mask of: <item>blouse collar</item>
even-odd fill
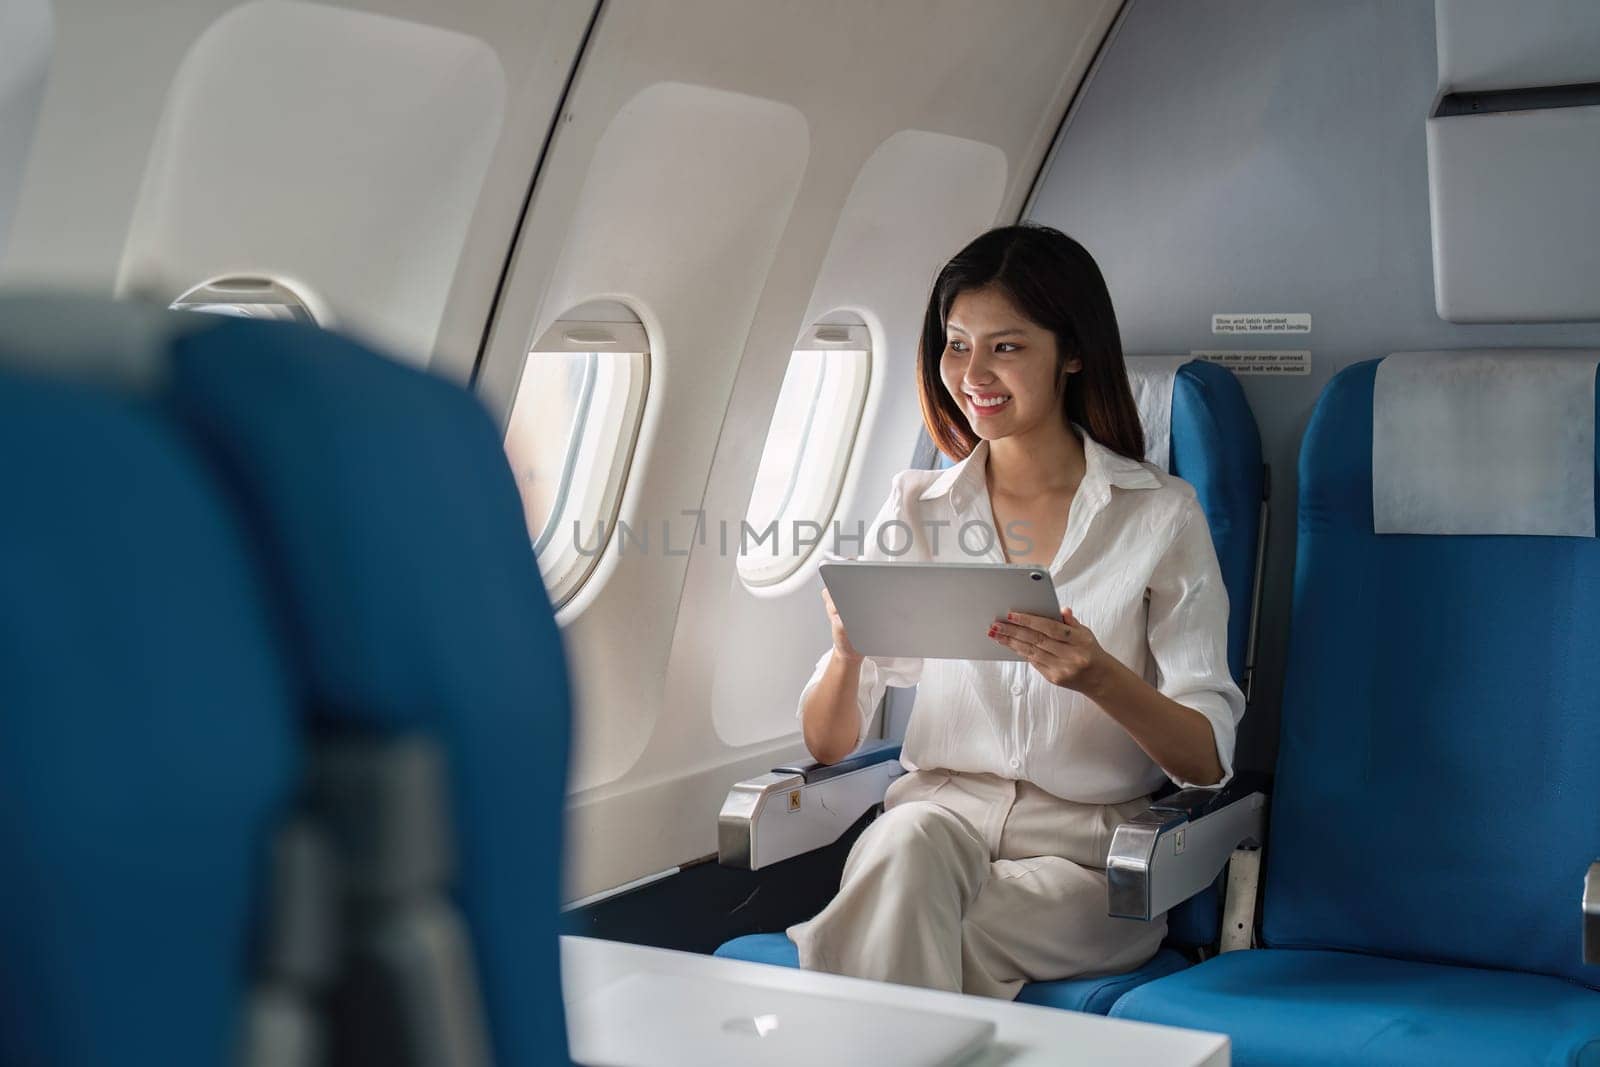
[[[1080,424],[1073,422],[1073,427],[1084,449],[1086,468],[1080,490],[1087,488],[1097,496],[1111,486],[1129,489],[1159,488],[1161,482],[1142,462],[1123,456],[1096,441]],[[920,499],[926,501],[950,494],[953,504],[958,510],[985,489],[984,473],[989,444],[986,440],[980,440],[968,456],[944,471],[920,495]]]

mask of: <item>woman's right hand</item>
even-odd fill
[[[834,656],[848,663],[860,663],[864,657],[854,649],[849,640],[843,623],[831,598],[829,591],[824,587],[821,592],[830,621],[834,646],[833,651]]]

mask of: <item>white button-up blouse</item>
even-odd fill
[[[1227,660],[1228,598],[1206,518],[1190,484],[1155,467],[1123,456],[1098,443],[1078,426],[1087,468],[1070,508],[1063,540],[1049,568],[1060,603],[1090,629],[1104,649],[1171,699],[1197,711],[1210,721],[1225,782],[1231,776],[1236,727],[1246,708],[1243,694],[1231,677]],[[1123,728],[1082,693],[1049,682],[1026,662],[866,657],[861,668],[858,696],[862,739],[887,686],[919,686],[900,759],[907,768],[981,772],[1030,781],[1060,798],[1087,803],[1118,803],[1149,793],[1166,775]],[[861,559],[1004,563],[985,481],[987,443],[980,441],[970,457],[946,470],[907,470],[894,477],[888,499],[867,530]],[[886,556],[876,531],[896,519],[911,529],[910,547],[900,555]],[[823,655],[801,695],[799,712],[828,665],[831,650]],[[905,527],[895,527],[882,539],[894,550],[906,544]],[[965,523],[987,524],[987,539],[973,526],[957,541]]]

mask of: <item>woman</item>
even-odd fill
[[[872,529],[897,520],[913,530],[911,548],[896,559],[1027,563],[1049,568],[1063,609],[1058,619],[1015,614],[989,628],[989,637],[1024,657],[1021,661],[964,661],[863,657],[856,651],[824,590],[834,641],[802,694],[799,714],[807,746],[818,761],[835,762],[856,748],[887,685],[920,687],[901,755],[908,772],[889,787],[883,814],[858,839],[847,860],[838,895],[818,916],[789,930],[804,968],[1012,999],[1025,981],[1127,971],[1153,956],[1165,933],[1165,918],[1146,923],[1107,917],[1105,862],[1113,828],[1148,807],[1151,792],[1167,777],[1184,786],[1217,786],[1229,779],[1235,731],[1245,699],[1229,675],[1226,645],[1228,601],[1206,519],[1189,484],[1139,460],[1145,449],[1108,291],[1093,258],[1075,240],[1044,226],[993,229],[968,245],[939,273],[926,312],[917,366],[923,417],[935,444],[960,463],[945,471],[909,470],[898,475]],[[865,558],[885,558],[870,530]]]

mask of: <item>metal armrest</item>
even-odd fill
[[[736,784],[728,793],[718,817],[719,862],[725,866],[756,870],[833,843],[867,811],[881,802],[890,783],[905,772],[899,761],[899,742],[873,742],[835,764],[799,763],[777,768],[771,772]]]
[[[1237,780],[1222,790],[1183,790],[1155,803],[1150,810],[1119,826],[1114,833],[1107,862],[1108,913],[1114,917],[1148,920],[1165,912],[1213,883],[1236,848],[1259,848],[1265,841],[1266,794]]]
[[[1221,809],[1251,793],[1263,791],[1259,786],[1247,781],[1242,783],[1237,778],[1222,789],[1191,788],[1179,790],[1152,802],[1149,810],[1166,814],[1181,815],[1191,820],[1197,819]]]
[[[1596,860],[1587,870],[1584,882],[1582,901],[1583,932],[1582,937],[1584,963],[1591,965],[1600,964],[1600,860]]]
[[[884,762],[898,759],[901,749],[900,742],[881,741],[870,743],[834,764],[823,764],[816,761],[807,761],[786,765],[773,769],[773,774],[792,774],[800,776],[805,783],[811,784],[848,774]]]

